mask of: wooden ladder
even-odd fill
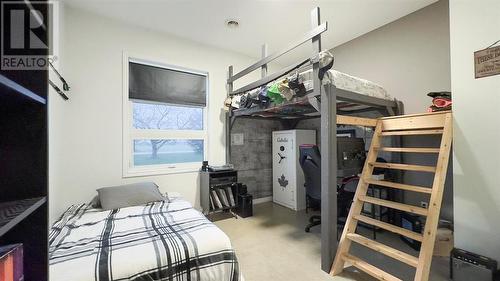
[[[344,270],[345,261],[379,280],[402,280],[390,274],[349,253],[352,241],[416,268],[415,281],[428,281],[433,252],[449,158],[452,139],[452,112],[440,112],[382,118],[378,121],[364,167],[338,247],[335,259],[331,269],[331,275],[337,275]],[[374,204],[427,217],[423,234],[415,232],[365,216],[361,213],[364,202]],[[421,242],[421,248],[418,258],[355,233],[359,221]],[[432,188],[372,179],[372,174],[375,167],[433,173],[434,177]],[[376,198],[368,196],[367,191],[370,184],[407,191],[429,194],[430,198],[428,209]],[[381,146],[381,139],[386,136],[431,135],[442,134],[440,148],[417,148],[385,147]],[[375,162],[379,151],[410,153],[438,153],[438,158],[436,166],[428,166]]]

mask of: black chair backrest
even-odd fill
[[[306,195],[316,200],[321,200],[321,157],[319,149],[317,145],[303,145],[299,146],[300,152],[299,162],[302,169],[305,177],[305,181]]]

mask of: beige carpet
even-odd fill
[[[360,273],[353,268],[346,269],[342,276],[331,277],[320,269],[320,227],[314,227],[310,233],[304,233],[304,227],[311,213],[297,212],[269,202],[254,206],[254,216],[249,218],[232,218],[218,219],[215,223],[229,236],[236,251],[240,263],[240,267],[246,281],[293,281],[354,280],[365,281],[374,279],[364,274]],[[368,260],[405,280],[413,280],[414,270],[396,261],[379,256],[364,248],[358,247],[353,249],[354,254]],[[430,279],[434,281],[440,281],[447,280],[448,260],[444,258],[435,258]],[[377,236],[377,240],[407,252],[415,254],[413,250],[405,244],[396,236],[386,232],[380,232]],[[371,231],[360,229],[364,236],[371,237]]]

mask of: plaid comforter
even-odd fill
[[[236,281],[240,280],[238,263],[228,237],[218,228],[187,202],[181,199],[176,199],[170,202],[156,202],[141,206],[137,206],[107,211],[92,208],[86,204],[71,206],[52,227],[49,238],[50,248],[50,281],[66,281],[159,280],[191,280]]]

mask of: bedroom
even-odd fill
[[[498,169],[493,158],[500,154],[494,142],[498,136],[498,124],[493,114],[499,99],[484,96],[498,93],[499,76],[474,78],[474,52],[484,49],[499,39],[495,32],[500,8],[496,2],[485,0],[483,4],[465,1],[296,1],[260,1],[244,2],[222,1],[82,1],[70,0],[52,3],[52,64],[70,87],[67,91],[57,73],[49,66],[35,72],[3,70],[1,74],[28,88],[37,83],[43,88],[30,90],[48,96],[46,112],[42,110],[37,133],[48,139],[48,147],[30,145],[32,136],[6,125],[1,151],[18,151],[11,148],[27,146],[26,154],[8,154],[19,164],[5,170],[1,202],[48,195],[48,202],[39,202],[40,206],[1,236],[0,245],[24,243],[26,281],[38,274],[36,280],[77,280],[77,272],[85,271],[79,280],[105,280],[91,262],[64,269],[65,263],[53,257],[58,238],[75,239],[69,232],[51,240],[28,243],[18,236],[29,232],[26,225],[35,224],[38,238],[60,228],[53,224],[64,214],[74,215],[68,207],[89,202],[96,196],[98,188],[120,186],[109,199],[127,201],[125,189],[132,193],[144,187],[172,198],[171,206],[154,203],[121,209],[117,216],[140,210],[140,206],[183,209],[189,204],[195,208],[171,217],[156,218],[159,223],[190,218],[198,223],[192,236],[200,235],[199,250],[204,251],[221,247],[231,255],[224,265],[197,271],[196,280],[227,280],[226,271],[235,279],[241,274],[247,280],[372,280],[350,267],[338,277],[329,275],[337,246],[336,219],[328,219],[337,208],[336,199],[322,197],[321,211],[292,210],[273,202],[273,167],[272,132],[290,128],[316,130],[316,142],[326,160],[322,138],[324,114],[297,123],[237,117],[230,129],[224,102],[228,94],[228,66],[236,74],[260,60],[266,43],[268,56],[284,50],[311,30],[311,10],[320,7],[320,24],[328,22],[327,30],[319,34],[322,46],[313,50],[312,37],[296,49],[266,64],[268,75],[297,64],[327,50],[334,56],[333,69],[381,85],[389,96],[404,104],[399,114],[414,114],[426,112],[433,99],[427,93],[445,91],[453,93],[453,150],[447,174],[440,219],[451,222],[455,247],[496,260],[500,259],[497,218],[499,197],[494,176]],[[135,73],[129,67],[134,63],[150,69],[182,73],[198,78],[200,99],[186,101],[173,94],[177,120],[185,121],[185,112],[193,113],[194,130],[149,130],[142,133],[132,122],[139,107],[146,110],[156,97],[140,99],[142,103],[131,102],[129,84]],[[202,220],[202,186],[200,169],[204,160],[213,165],[233,164],[239,180],[253,197],[253,216],[234,218],[230,212],[208,217],[214,222]],[[129,165],[153,149],[138,142],[135,155],[132,144],[136,141],[174,137],[183,140],[163,145],[163,152],[175,153],[182,163],[167,162],[162,165]],[[419,254],[392,232],[359,227],[359,234],[412,254]],[[369,261],[404,280],[412,280],[416,271],[387,257]],[[449,280],[449,257],[434,257],[429,280]],[[374,129],[340,125],[337,130],[363,140],[368,153]],[[430,175],[410,172],[400,176],[405,184],[432,186]],[[439,147],[439,138],[405,138],[405,145],[409,147]],[[398,202],[420,207],[425,198],[406,191],[393,198]],[[260,64],[253,72],[234,82],[234,91],[262,77]],[[78,223],[103,221],[111,211],[89,212]],[[122,225],[116,217],[116,227],[126,229],[136,223],[146,234],[154,230],[153,225],[141,220]],[[402,163],[433,165],[429,159],[419,155],[405,154]],[[321,225],[311,227],[309,234],[304,231],[310,216],[322,213]],[[69,99],[65,101],[42,76],[46,74]],[[109,266],[119,272],[136,263],[124,261]],[[203,240],[206,225],[210,236],[227,237],[224,241]],[[147,182],[157,184],[159,191],[147,184],[140,187],[123,185]],[[483,5],[492,5],[488,11],[477,14],[472,11]],[[103,248],[104,238],[98,245],[88,244],[86,251]],[[51,262],[48,253],[36,249],[50,242]],[[30,161],[29,152],[38,153],[41,161]],[[20,135],[29,141],[19,144],[11,140]],[[362,112],[357,115],[372,119],[381,116]],[[93,229],[79,234],[91,236],[100,234]],[[121,252],[113,252],[113,262],[122,259]],[[17,111],[4,108],[8,116],[15,118]],[[148,253],[137,256],[137,261],[155,256]],[[163,246],[171,250],[175,242],[167,240]],[[216,271],[225,277],[205,277]],[[21,180],[14,180],[19,173],[25,173]],[[163,265],[168,274],[173,274],[169,266]],[[274,16],[284,10],[287,17]],[[337,104],[337,116],[350,113],[341,112]],[[478,99],[471,93],[485,93]],[[157,272],[157,281],[166,277]],[[239,267],[228,266],[237,260]],[[60,229],[72,225],[66,221]],[[26,176],[26,169],[36,172]],[[399,217],[391,222],[401,224]],[[28,182],[31,187],[18,187]],[[45,275],[50,267],[50,279]]]

